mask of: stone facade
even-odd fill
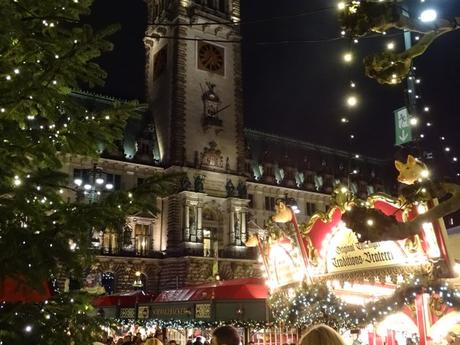
[[[301,212],[298,216],[300,222],[307,221],[315,210],[326,210],[329,203],[329,194],[338,183],[346,184],[358,194],[365,194],[384,189],[380,175],[384,162],[338,150],[244,129],[241,59],[241,48],[239,44],[220,42],[226,40],[239,40],[239,33],[229,21],[239,19],[239,0],[225,1],[178,0],[166,2],[155,0],[147,0],[149,24],[144,41],[146,49],[146,92],[150,109],[144,118],[149,130],[137,147],[124,145],[124,152],[106,154],[97,161],[79,157],[69,157],[65,159],[66,172],[72,177],[87,172],[96,164],[106,177],[116,181],[115,188],[126,189],[132,188],[153,173],[183,172],[184,176],[180,192],[157,201],[158,214],[143,214],[131,215],[122,234],[109,229],[92,235],[98,257],[92,273],[113,277],[113,290],[118,293],[132,290],[136,282],[141,278],[144,291],[153,292],[222,279],[231,279],[262,276],[255,249],[243,246],[250,232],[259,230],[274,211],[275,200],[287,196],[295,199]],[[203,23],[223,21],[223,25],[209,25],[177,26],[164,23]],[[141,142],[144,151],[139,154]]]

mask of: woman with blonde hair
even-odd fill
[[[320,324],[322,325],[317,325],[310,328],[304,336],[300,339],[300,345],[346,345],[342,338],[340,334],[332,328],[326,325]]]

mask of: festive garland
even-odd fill
[[[225,325],[231,325],[235,327],[249,328],[256,329],[262,329],[267,328],[273,326],[273,323],[265,322],[261,321],[247,320],[236,320],[216,321],[194,320],[190,320],[170,319],[166,320],[156,319],[135,320],[123,319],[114,319],[114,323],[122,325],[130,325],[135,324],[144,327],[148,327],[155,326],[163,328],[213,328]]]
[[[298,327],[319,324],[325,324],[337,329],[350,329],[364,327],[371,323],[380,321],[389,314],[400,309],[405,305],[410,305],[418,293],[428,293],[432,295],[438,295],[448,307],[460,307],[460,292],[450,287],[444,282],[425,282],[416,277],[412,283],[399,287],[391,297],[368,303],[364,306],[359,306],[346,303],[338,297],[324,284],[308,285],[304,284],[297,288],[281,289],[272,294],[269,301],[271,306],[271,310],[275,321]]]

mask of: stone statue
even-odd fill
[[[204,176],[200,175],[196,175],[194,181],[194,188],[195,192],[203,193],[204,191]]]
[[[227,198],[228,197],[234,197],[235,195],[235,188],[231,180],[232,179],[228,179],[226,185]]]
[[[244,181],[239,181],[238,186],[237,184],[238,196],[241,198],[247,198],[247,189],[246,185]]]
[[[187,191],[191,190],[192,185],[188,177],[189,176],[185,176],[181,179],[180,183],[180,187],[181,191]]]

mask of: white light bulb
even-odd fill
[[[85,184],[83,188],[86,190],[90,190],[92,186],[89,184]]]
[[[109,190],[113,189],[113,184],[109,183],[107,183],[105,187],[107,187],[105,188]]]
[[[427,9],[423,11],[422,11],[419,17],[419,18],[421,21],[426,23],[435,21],[437,17],[437,12],[433,9]]]
[[[411,122],[409,123],[413,126],[416,126],[418,123],[418,119],[416,117],[412,117],[409,122]]]
[[[371,219],[369,219],[366,221],[367,225],[372,226],[374,225],[374,221]]]
[[[96,178],[95,182],[100,185],[104,183],[104,179],[99,177],[100,178]]]
[[[357,96],[349,96],[346,101],[347,105],[351,107],[353,107],[357,105],[358,101],[356,97]]]
[[[344,1],[341,1],[337,3],[337,6],[338,10],[344,10],[346,7],[346,5]]]
[[[388,42],[386,46],[388,50],[393,50],[395,47],[395,43],[391,41],[392,42]]]
[[[28,325],[24,328],[25,332],[30,333],[32,330],[32,326],[30,325]]]
[[[450,152],[450,147],[445,147],[445,151],[447,152]]]
[[[343,58],[344,61],[348,63],[352,61],[353,59],[353,55],[351,54],[353,53],[348,52],[344,53]]]
[[[81,186],[82,182],[82,180],[78,178],[76,178],[75,180],[74,178],[74,182],[77,186]]]
[[[425,108],[424,106],[424,111],[427,112],[431,109],[427,106]]]

